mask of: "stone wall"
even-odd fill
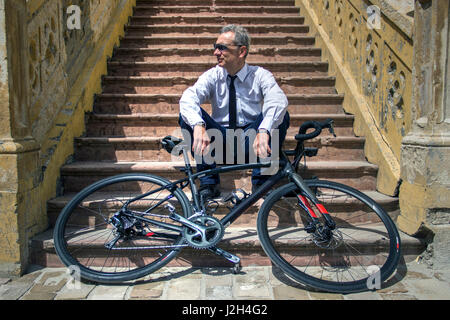
[[[0,271],[19,275],[26,266],[28,257],[28,239],[47,228],[46,201],[55,196],[58,189],[59,168],[68,160],[73,152],[73,138],[82,134],[84,130],[84,115],[92,109],[94,95],[101,92],[101,76],[106,74],[106,62],[121,37],[136,0],[0,0]],[[68,25],[68,19],[79,17],[79,26]],[[73,11],[66,11],[73,4],[79,8],[79,16]]]

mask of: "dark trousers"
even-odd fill
[[[230,163],[226,159],[226,148],[227,150],[226,141],[226,131],[228,128],[221,125],[211,118],[211,116],[201,108],[202,118],[206,125],[206,130],[215,129],[219,131],[222,135],[224,144],[223,149],[224,153],[223,157],[224,161],[221,163]],[[287,130],[290,124],[290,117],[288,112],[286,112],[283,121],[277,129],[279,130],[279,142],[278,146],[281,148],[286,136]],[[252,170],[252,184],[259,185],[265,182],[268,176],[264,175],[261,175],[261,168],[257,168]],[[219,175],[211,175],[213,176],[201,177],[200,179],[201,185],[211,184],[220,184],[220,179]],[[255,121],[241,128],[244,133],[251,129],[257,130],[263,119],[263,115],[260,114]],[[191,149],[192,151],[193,131],[190,125],[186,124],[180,114],[179,121],[180,127],[189,133],[191,141]],[[202,156],[202,163],[197,163],[197,172],[215,168],[217,163],[208,164]],[[253,148],[252,144],[247,136],[244,143],[245,161],[248,163],[250,152],[250,148]],[[236,152],[234,152],[234,163],[239,158]],[[272,142],[271,138],[269,142],[272,150]],[[215,156],[214,151],[211,156]],[[236,145],[234,149],[236,151]]]

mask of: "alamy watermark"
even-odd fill
[[[77,5],[72,5],[67,8],[66,12],[68,16],[67,19],[66,23],[68,30],[81,30],[81,12],[82,14],[81,8]]]
[[[79,267],[75,265],[70,265],[66,270],[66,274],[69,278],[66,284],[66,288],[69,290],[80,290],[81,288],[81,272]]]
[[[366,282],[367,288],[370,290],[377,290],[381,289],[381,279],[380,268],[377,266],[371,265],[366,270],[369,275],[369,276]]]
[[[372,5],[367,7],[367,17],[368,15],[367,22],[367,27],[372,30],[373,29],[381,29],[381,12],[380,8],[376,5]]]
[[[279,157],[280,153],[279,138],[279,129],[270,130],[271,142],[270,146],[271,152],[267,157],[258,157],[254,150],[253,145],[258,132],[254,129],[249,129],[245,131],[242,129],[226,129],[225,133],[225,137],[219,129],[209,129],[205,131],[211,142],[202,154],[194,153],[194,158],[197,164],[201,163],[210,165],[215,164],[221,165],[222,164],[230,165],[235,164],[247,164],[260,162],[268,166],[261,168],[261,175],[273,175],[279,170]],[[176,162],[179,158],[179,153],[182,148],[190,153],[192,144],[191,135],[188,130],[180,129],[184,140],[183,143],[174,148],[171,153],[171,161]]]

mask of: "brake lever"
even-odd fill
[[[331,134],[335,137],[337,137],[334,131],[333,122],[334,121],[331,121],[329,126],[329,130],[330,134]]]
[[[333,125],[334,123],[335,122],[331,119],[329,119],[325,122],[325,126],[324,124],[323,128],[328,128],[331,135],[332,134],[335,138],[336,136]]]

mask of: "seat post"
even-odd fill
[[[189,156],[189,151],[186,150],[187,146],[182,145],[180,153],[181,152],[182,153],[185,164],[185,167],[191,169],[191,166]]]

